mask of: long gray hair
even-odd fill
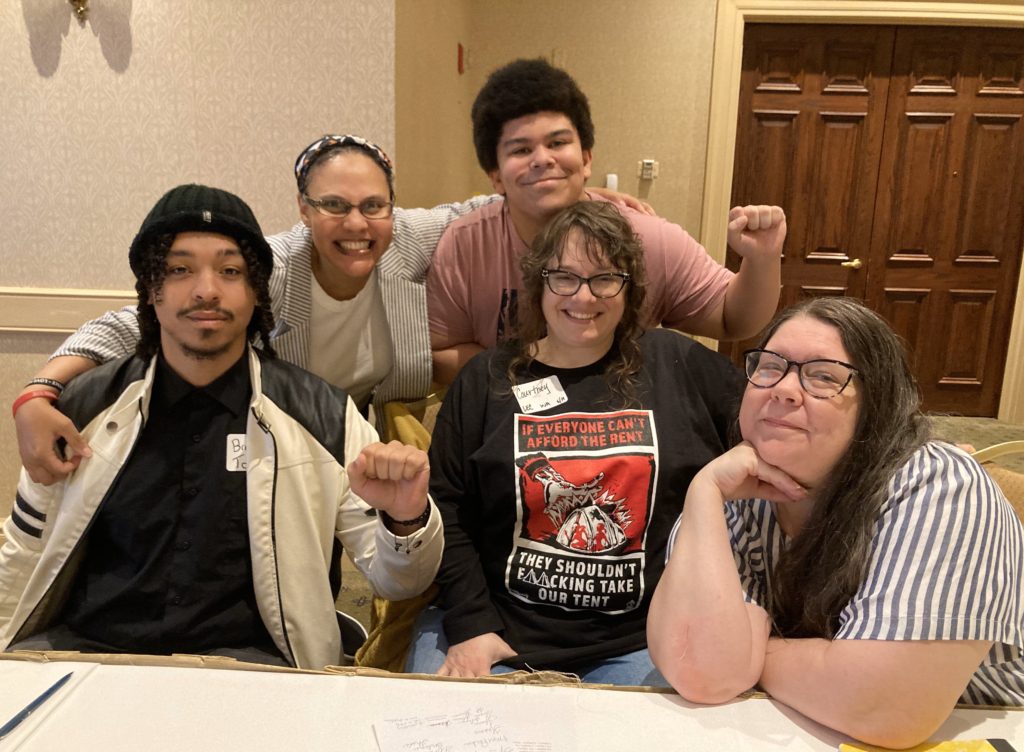
[[[856,383],[861,402],[851,446],[832,469],[821,489],[809,521],[784,552],[772,576],[772,612],[776,630],[785,637],[833,637],[838,627],[838,616],[859,588],[868,567],[873,529],[879,511],[886,498],[889,481],[908,456],[929,438],[929,423],[920,410],[920,394],[901,341],[883,319],[855,299],[826,297],[809,299],[779,313],[763,335],[762,347],[786,321],[804,315],[835,327],[858,372]]]

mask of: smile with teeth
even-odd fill
[[[353,255],[361,255],[371,252],[371,241],[367,240],[349,240],[347,241],[336,241],[335,246],[343,253]]]
[[[570,317],[577,320],[586,321],[595,319],[600,314],[596,313],[589,313],[566,310],[564,312]]]

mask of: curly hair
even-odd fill
[[[636,404],[636,378],[641,366],[642,358],[638,340],[644,329],[642,312],[646,295],[646,281],[643,248],[631,225],[611,203],[600,201],[582,201],[569,206],[554,217],[535,239],[531,249],[520,261],[524,290],[519,298],[514,353],[506,369],[507,383],[515,385],[518,374],[534,362],[537,342],[546,335],[547,329],[541,304],[546,284],[541,272],[548,268],[552,259],[556,259],[556,267],[561,261],[571,233],[582,241],[587,257],[596,264],[607,264],[630,275],[623,292],[625,296],[623,316],[616,328],[613,349],[615,356],[609,361],[604,373],[613,393],[621,402],[621,407],[628,407]]]
[[[880,316],[852,298],[811,298],[779,313],[763,335],[762,348],[785,322],[802,315],[835,327],[858,372],[856,377],[860,404],[851,446],[831,470],[817,497],[810,519],[784,551],[774,571],[770,608],[777,632],[786,637],[834,637],[840,613],[859,588],[868,567],[873,529],[881,506],[886,500],[889,480],[913,452],[930,438],[929,422],[920,409],[920,394],[900,339]]]
[[[587,98],[572,77],[565,71],[554,67],[544,60],[539,58],[516,60],[492,72],[475,99],[471,112],[473,136],[478,162],[485,172],[490,173],[498,169],[497,148],[505,124],[513,119],[540,112],[555,112],[567,116],[577,130],[583,150],[591,150],[594,145],[594,127]]]
[[[160,350],[160,326],[152,300],[161,293],[166,274],[166,258],[175,238],[174,234],[165,233],[153,236],[141,252],[141,267],[138,271],[135,288],[138,296],[137,307],[140,335],[136,353],[139,357],[148,360]],[[276,354],[270,342],[270,333],[274,327],[269,288],[270,267],[261,262],[258,254],[246,238],[235,239],[246,263],[248,283],[254,291],[256,302],[252,317],[247,327],[247,338],[250,343],[257,344],[267,357],[274,358]]]

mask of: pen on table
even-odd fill
[[[69,672],[60,678],[31,702],[0,728],[0,740],[5,737],[25,720],[60,689],[72,676],[74,672]]]

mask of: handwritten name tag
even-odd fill
[[[563,389],[557,376],[552,376],[546,378],[514,386],[513,392],[523,413],[530,414],[542,411],[563,403],[567,402],[568,398]]]
[[[245,434],[229,434],[226,438],[226,469],[230,472],[244,472],[247,468],[247,447]]]

